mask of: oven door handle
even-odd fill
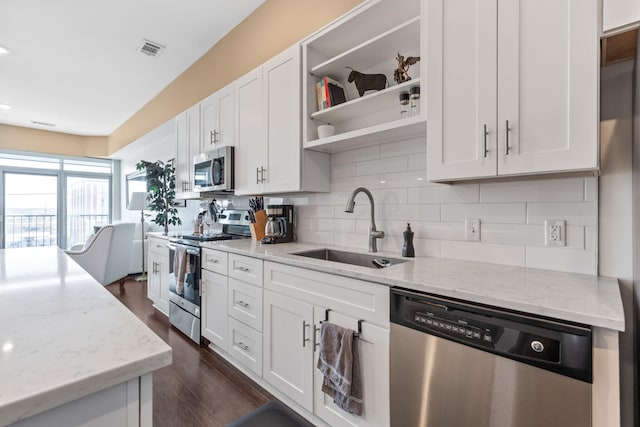
[[[186,253],[190,255],[199,256],[200,256],[200,252],[199,249],[190,248],[180,245],[180,247],[182,247],[186,249]],[[166,247],[171,250],[175,251],[178,246],[179,245],[172,244],[168,243],[170,244],[166,244]]]

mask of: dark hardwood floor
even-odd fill
[[[173,349],[173,364],[154,372],[153,377],[153,409],[154,427],[182,427],[221,426],[275,398],[248,378],[211,350],[198,346],[171,326],[167,318],[153,308],[150,300],[146,298],[146,283],[128,279],[121,289],[118,283],[107,286],[108,290],[133,312]]]

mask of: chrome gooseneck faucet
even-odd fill
[[[357,194],[361,192],[365,193],[368,197],[370,202],[371,209],[370,220],[371,222],[368,235],[369,239],[369,252],[377,252],[377,239],[381,239],[384,238],[384,231],[380,231],[376,230],[375,220],[374,215],[374,200],[372,195],[370,191],[363,187],[357,187],[350,196],[348,200],[346,205],[345,212],[349,213],[353,213],[354,208],[355,204],[355,198]]]

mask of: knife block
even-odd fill
[[[265,228],[268,220],[265,209],[255,212],[255,217],[256,223],[250,224],[250,228],[252,239],[258,241],[262,240],[265,236]]]

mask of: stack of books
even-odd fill
[[[329,77],[325,76],[316,83],[316,87],[317,105],[318,111],[346,102],[345,88],[342,84]]]

